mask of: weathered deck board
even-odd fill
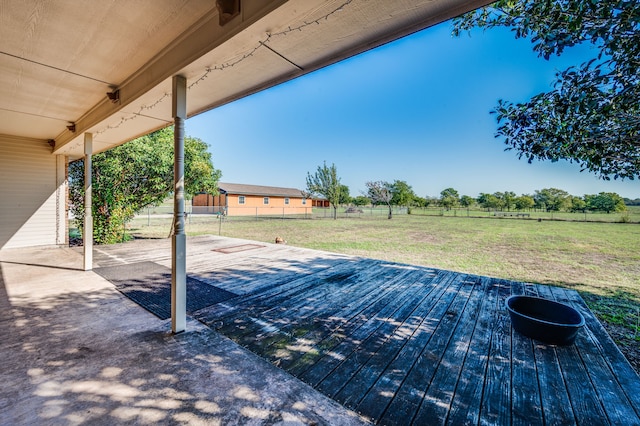
[[[428,424],[430,419],[445,419],[450,408],[457,385],[463,371],[464,360],[470,348],[470,332],[475,326],[477,318],[481,311],[485,300],[480,293],[484,292],[481,282],[477,280],[469,297],[469,301],[463,311],[459,322],[440,362],[431,382],[437,385],[430,385],[425,395],[424,400],[414,419],[414,424]]]
[[[278,286],[271,286],[260,292],[241,299],[230,307],[220,307],[226,312],[216,315],[217,307],[207,312],[207,317],[202,315],[201,319],[206,321],[209,316],[226,324],[219,328],[223,334],[228,327],[232,330],[240,324],[244,324],[244,328],[251,332],[264,327],[250,325],[256,322],[251,319],[261,314],[263,323],[271,311],[283,309],[285,304],[297,299],[295,295],[302,295],[308,297],[321,288],[334,276],[355,276],[359,273],[367,272],[367,263],[357,265],[341,263],[330,269],[326,269],[320,272],[302,276],[298,275]],[[242,337],[242,334],[236,334],[237,337]]]
[[[416,297],[420,297],[419,292],[420,286],[414,286],[404,291],[402,297],[395,301],[393,305],[397,308],[386,316],[376,316],[375,320],[378,324],[378,328],[367,336],[354,350],[358,356],[353,356],[353,352],[339,365],[318,385],[319,389],[350,408],[354,408],[357,403],[368,390],[366,374],[367,365],[368,361],[374,358],[387,359],[389,355],[388,350],[393,350],[393,345],[389,345],[389,341],[393,338],[396,330],[402,326],[416,307]]]
[[[389,315],[397,309],[396,303],[397,297],[389,303],[385,304],[378,313],[372,312],[363,318],[362,326],[353,330],[352,334],[346,334],[347,338],[334,349],[325,355],[325,360],[320,360],[319,365],[313,367],[315,369],[326,370],[325,366],[337,363],[338,354],[342,360],[347,356],[353,354],[357,356],[359,343],[365,340],[371,332],[376,330],[380,325],[376,318],[381,317],[383,318]],[[440,286],[439,293],[433,295],[434,304],[439,299],[446,290],[446,286]],[[433,279],[440,281],[447,280],[446,274],[440,274]]]
[[[470,332],[469,345],[455,393],[445,423],[454,425],[463,424],[478,424],[479,420],[484,382],[488,361],[488,354],[494,320],[493,316],[486,314],[495,308],[497,301],[497,288],[491,285],[491,279],[482,277],[483,301],[483,308],[478,317],[474,328]]]
[[[413,335],[421,324],[425,314],[432,306],[425,302],[432,299],[435,284],[432,280],[420,288],[420,294],[417,299],[417,303],[408,303],[406,309],[411,310],[401,323],[396,323],[393,330],[388,334],[388,338],[382,341],[374,356],[370,357],[362,366],[361,370],[348,381],[337,396],[337,399],[349,407],[355,409],[366,396],[375,386],[379,378],[396,358],[404,347],[408,337]]]
[[[288,324],[286,328],[290,333],[273,336],[269,341],[262,344],[265,350],[283,369],[288,361],[292,362],[302,355],[301,351],[293,350],[300,345],[305,346],[317,341],[329,332],[341,325],[345,319],[349,320],[362,311],[362,307],[367,305],[370,301],[377,300],[383,293],[389,293],[386,288],[378,291],[371,291],[365,286],[354,285],[359,291],[350,290],[346,293],[335,292],[331,294],[332,304],[323,303],[319,310],[311,309],[307,306],[299,312],[291,310],[287,313],[296,318],[295,324]],[[390,278],[390,289],[397,289],[402,286],[402,280]],[[318,322],[317,314],[320,310],[325,321]],[[261,343],[253,340],[251,346]],[[359,303],[351,303],[356,299]]]
[[[362,321],[358,323],[357,328],[353,328],[343,335],[340,342],[335,347],[330,350],[325,352],[313,365],[299,375],[303,380],[315,386],[317,386],[341,364],[351,356],[357,357],[362,343],[380,328],[386,320],[390,319],[398,307],[397,303],[401,303],[406,300],[406,294],[404,298],[401,294],[395,296],[391,302],[379,307],[380,309],[376,312],[369,311],[367,314],[362,316]]]
[[[579,353],[580,360],[584,365],[592,386],[595,393],[596,404],[601,407],[612,424],[621,424],[625,423],[627,418],[632,418],[635,413],[631,405],[622,388],[618,382],[612,382],[605,392],[602,392],[598,384],[612,377],[614,372],[606,361],[597,353],[595,340],[591,332],[582,333],[578,336],[579,344],[583,349]],[[572,301],[565,290],[560,288],[551,288],[551,292],[556,301],[572,304]]]
[[[511,401],[512,395],[510,391],[511,387],[511,331],[509,317],[504,305],[506,298],[511,295],[509,283],[500,280],[492,284],[498,287],[498,297],[495,312],[487,311],[495,317],[488,357],[488,365],[485,380],[485,389],[483,393],[482,408],[480,414],[480,424],[509,424],[512,410]]]
[[[463,308],[467,304],[469,287],[464,285],[465,276],[458,276],[447,290],[435,309],[431,310],[427,318],[434,326],[430,332],[431,336],[422,348],[410,368],[405,371],[406,375],[382,418],[382,422],[396,424],[413,418],[418,410],[425,395],[425,391],[431,382],[436,369],[440,363],[445,348],[457,323]]]
[[[312,343],[310,350],[298,357],[291,363],[282,366],[298,377],[318,362],[318,360],[328,354],[332,356],[343,341],[345,336],[351,336],[364,325],[373,317],[387,307],[393,304],[398,298],[396,286],[384,286],[381,292],[376,293],[375,298],[369,303],[361,307],[356,304],[352,315],[344,318],[334,317],[329,324],[338,324],[336,328],[330,328],[328,333],[314,333]],[[432,271],[428,271],[422,279],[426,280],[423,286],[425,294],[431,294],[430,291],[435,287],[435,283],[439,276]]]
[[[228,254],[210,251],[249,242],[215,237],[190,238],[187,263],[189,275],[242,296],[196,312],[196,318],[378,424],[496,424],[500,425],[567,424],[640,424],[640,379],[575,291],[386,262],[269,244],[263,247]],[[536,295],[572,305],[584,315],[587,324],[572,347],[555,347],[536,342],[513,331],[504,302],[510,294]],[[169,253],[151,245],[144,251],[124,244],[113,248],[103,247],[97,257],[101,264],[151,260],[166,265]]]
[[[277,281],[285,281],[293,277],[297,278],[302,273],[307,274],[314,271],[321,271],[328,268],[333,268],[335,264],[347,261],[340,259],[307,259],[291,261],[277,261],[261,256],[252,256],[244,258],[238,257],[240,253],[233,253],[229,259],[219,258],[214,262],[202,262],[189,268],[189,272],[198,275],[200,279],[213,285],[234,288],[234,292],[238,294],[246,294],[261,291],[270,286],[277,285]],[[228,256],[223,254],[219,256]]]
[[[311,323],[320,311],[323,318],[331,318],[338,312],[343,311],[350,298],[362,299],[368,296],[365,288],[357,285],[369,277],[368,270],[350,271],[345,274],[332,275],[317,282],[314,288],[304,294],[297,294],[283,302],[278,308],[264,312],[263,319],[273,324],[278,324],[278,329],[270,332],[241,336],[240,343],[246,341],[247,347],[261,347],[265,353],[269,353],[272,346],[282,347],[294,337],[303,334],[316,327]],[[285,311],[285,318],[282,318],[282,311]],[[344,277],[343,281],[339,283],[340,277]],[[276,350],[275,356],[279,358],[278,354]]]
[[[565,347],[557,347],[556,352],[573,411],[576,420],[581,424],[588,424],[590,419],[599,418],[605,420],[606,416],[597,398],[597,395],[587,373],[586,367],[583,363],[578,353],[575,345]],[[550,287],[540,286],[539,291],[540,296],[551,299],[555,299],[553,295]]]
[[[512,424],[525,426],[532,425],[540,425],[544,424],[544,419],[542,409],[542,404],[538,380],[536,373],[536,364],[530,360],[535,360],[534,345],[531,339],[520,338],[513,329],[511,334],[512,344],[512,386],[511,390],[512,396]],[[513,283],[511,287],[512,294],[524,294],[526,291],[526,286],[521,283]]]

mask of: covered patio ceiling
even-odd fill
[[[488,3],[484,0],[177,0],[123,0],[78,2],[74,0],[41,1],[37,0],[0,0],[0,134],[29,139],[49,140],[54,153],[75,159],[83,156],[83,133],[92,133],[94,154],[171,124],[171,77],[180,74],[187,79],[187,113],[190,117],[423,29]]]

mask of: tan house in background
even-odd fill
[[[299,215],[312,214],[312,200],[306,198],[301,190],[293,188],[287,188],[267,186],[229,183],[218,183],[219,195],[199,194],[192,198],[192,213],[198,214],[203,213],[216,214],[221,213],[231,216],[268,216]]]

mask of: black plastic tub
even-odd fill
[[[579,331],[585,324],[583,316],[575,309],[565,304],[537,297],[518,295],[507,298],[506,305],[514,329],[521,334],[542,342],[555,345],[569,345],[573,344]]]

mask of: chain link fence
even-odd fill
[[[439,207],[413,207],[409,208],[394,206],[392,210],[392,216],[408,215],[457,217],[510,219],[600,222],[615,222],[640,223],[640,208],[631,207],[625,212],[614,212],[610,213],[596,212],[551,212],[531,210],[521,211],[499,211],[475,208],[464,208],[446,209]],[[302,208],[274,207],[234,207],[230,215],[223,207],[216,206],[202,207],[185,204],[186,221],[210,221],[215,217],[227,221],[265,220],[280,219],[286,220],[301,219],[333,219],[334,207],[306,207]],[[339,206],[336,212],[337,218],[387,218],[389,211],[388,206]],[[137,221],[141,221],[146,218],[149,223],[156,219],[169,218],[173,217],[173,204],[164,202],[161,206],[146,208],[136,216]]]

